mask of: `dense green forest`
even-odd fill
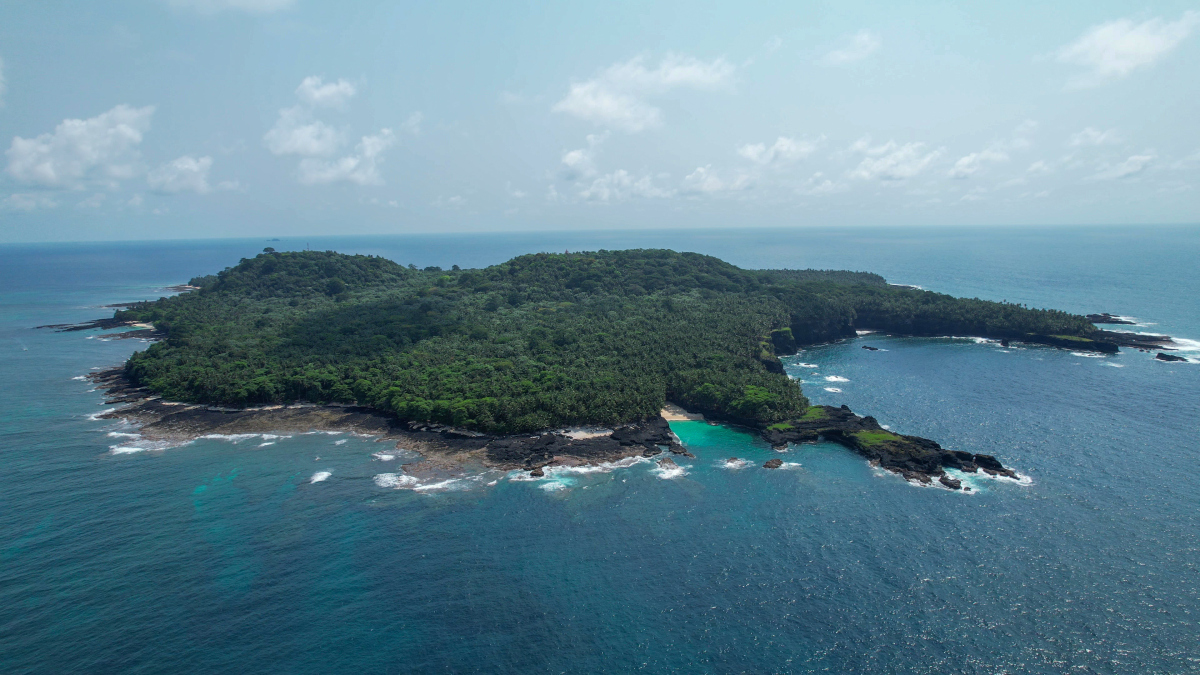
[[[853,335],[856,329],[878,329],[900,334],[1005,337],[1065,335],[1086,337],[1097,330],[1081,316],[889,286],[879,275],[843,271],[744,270],[713,257],[661,249],[525,255],[496,266],[471,270],[405,267],[379,257],[320,252],[268,251],[217,274],[191,280],[200,290],[131,307],[116,318],[154,323],[168,337],[130,358],[125,369],[130,378],[169,399],[240,406],[297,401],[359,403],[410,421],[432,421],[492,432],[528,431],[572,424],[614,424],[655,416],[667,400],[720,419],[761,427],[802,415],[808,404],[797,383],[784,374],[777,355],[793,353],[798,346]]]

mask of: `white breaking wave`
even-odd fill
[[[310,483],[315,483],[322,482],[328,479],[332,474],[331,472],[327,471],[319,471],[314,473],[310,479]]]
[[[1120,364],[1109,362],[1104,362],[1099,365],[1113,367],[1117,368],[1121,368],[1126,367],[1122,364]]]
[[[433,491],[454,489],[458,487],[463,483],[465,479],[452,478],[429,484],[416,485],[411,489],[418,491]]]
[[[416,477],[406,474],[386,473],[376,474],[373,479],[376,485],[382,488],[412,487],[420,482]]]
[[[88,377],[84,376],[75,376],[69,379],[79,381],[86,381]]]
[[[261,438],[264,441],[272,441],[282,438],[290,438],[290,436],[265,433],[245,433],[241,434],[207,434],[200,437],[201,439],[212,440],[220,440],[229,442],[235,445],[243,441]]]
[[[799,367],[810,368],[819,368],[818,364],[802,363],[801,363],[794,364]]]
[[[657,478],[665,480],[677,478],[684,476],[688,474],[686,467],[677,465],[672,467],[667,467],[657,466],[652,471],[656,476]]]
[[[825,376],[824,380],[828,382],[849,382],[849,379],[841,376],[831,375],[829,376]]]
[[[1088,358],[1105,358],[1105,355],[1097,353],[1077,352],[1070,352],[1074,356]]]
[[[748,461],[741,459],[736,459],[732,460],[726,459],[728,460],[723,460],[717,463],[717,467],[720,468],[732,470],[740,470],[748,467],[751,465]]]
[[[835,393],[842,393],[842,390],[840,388],[830,387],[825,387],[824,390],[828,392]]]
[[[617,469],[628,468],[641,463],[647,463],[652,460],[639,456],[632,456],[615,461],[575,466],[543,466],[543,477],[530,476],[527,470],[516,470],[508,472],[508,480],[515,482],[530,481],[548,481],[574,475],[583,475],[597,473],[609,473]]]
[[[379,461],[393,461],[396,455],[387,453],[381,452],[372,453],[372,457]]]
[[[341,445],[346,443],[348,439],[342,439],[334,442],[334,445]]]
[[[494,472],[490,471],[482,474],[471,476],[441,479],[430,482],[423,482],[419,477],[401,473],[381,473],[374,476],[373,480],[380,488],[407,489],[424,493],[444,491],[453,491],[470,489],[482,482],[486,477],[494,475]]]
[[[1176,351],[1186,351],[1191,352],[1196,351],[1200,351],[1200,341],[1183,338],[1171,338],[1177,344]]]
[[[87,419],[91,421],[95,421],[99,420],[102,416],[108,414],[117,410],[117,408],[109,408],[99,412],[87,415]]]
[[[778,468],[781,470],[795,470],[801,468],[801,464],[797,462],[785,462]]]
[[[134,454],[145,452],[158,452],[188,444],[162,440],[154,440],[146,439],[133,434],[134,438],[128,441],[110,446],[108,451],[114,455]],[[131,436],[127,434],[121,434],[122,438]]]

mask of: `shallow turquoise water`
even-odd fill
[[[1007,349],[963,339],[916,340],[873,336],[808,350],[786,361],[812,399],[872,414],[896,431],[926,435],[951,448],[994,454],[1029,478],[1027,485],[980,479],[975,495],[912,486],[832,444],[806,445],[778,455],[751,435],[694,421],[672,425],[697,458],[680,461],[685,473],[667,476],[649,462],[528,482],[493,473],[442,486],[383,487],[407,456],[369,438],[324,434],[204,440],[159,452],[115,453],[131,430],[89,419],[103,400],[76,376],[117,362],[141,344],[30,330],[31,326],[95,318],[103,304],[154,296],[159,288],[236,262],[267,243],[232,242],[0,247],[0,403],[6,412],[0,438],[0,671],[7,672],[641,672],[1200,672],[1199,491],[1195,477],[1200,364],[1161,364],[1136,351],[1097,359],[1048,348]],[[405,263],[475,266],[527,251],[662,246],[712,253],[742,265],[865,269],[934,290],[1082,311],[1109,311],[1158,325],[1140,327],[1200,340],[1198,230],[1137,231],[1110,229],[604,233],[310,240],[313,247],[379,253]],[[777,455],[790,464],[783,471],[762,470],[762,462]]]

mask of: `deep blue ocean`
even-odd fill
[[[846,405],[900,432],[931,437],[947,448],[994,454],[1026,481],[975,479],[971,495],[909,485],[835,444],[804,445],[780,455],[749,434],[700,422],[672,423],[697,459],[680,461],[684,472],[667,475],[648,462],[524,481],[498,473],[420,485],[394,477],[413,455],[371,438],[331,434],[205,439],[165,450],[139,445],[135,429],[91,417],[107,408],[83,374],[117,364],[146,343],[31,328],[109,315],[102,305],[161,296],[163,287],[234,264],[268,246],[379,254],[405,264],[480,267],[526,252],[656,247],[709,253],[744,267],[836,268],[879,272],[891,281],[953,294],[1137,318],[1135,329],[1200,340],[1200,228],[916,229],[554,233],[0,246],[0,673],[628,673],[1200,673],[1200,350],[1186,363],[1163,363],[1135,350],[1101,358],[1043,347],[1009,348],[968,339],[904,339],[874,336],[808,349],[786,364],[814,402]],[[759,468],[774,455],[786,460],[784,471]],[[732,455],[749,461],[744,469],[729,468]]]

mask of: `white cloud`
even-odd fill
[[[1136,69],[1149,66],[1171,51],[1190,35],[1200,23],[1200,12],[1186,11],[1178,21],[1165,21],[1158,17],[1137,24],[1126,18],[1094,26],[1073,42],[1059,49],[1056,55],[1060,62],[1086,67],[1090,71],[1074,79],[1071,85],[1082,87],[1095,86],[1111,80],[1123,78]]]
[[[1027,169],[1027,173],[1031,175],[1040,175],[1050,173],[1052,170],[1050,166],[1044,160],[1039,160],[1032,163]]]
[[[341,109],[356,93],[356,89],[353,84],[341,78],[335,83],[324,83],[321,77],[315,76],[309,76],[304,79],[295,92],[301,101],[315,107],[329,107]]]
[[[197,158],[185,155],[162,165],[148,173],[147,180],[150,187],[157,192],[171,194],[187,191],[203,194],[209,193],[208,174],[213,162],[212,157],[208,156]]]
[[[979,152],[971,153],[959,159],[951,169],[948,175],[953,178],[966,178],[978,172],[986,163],[995,163],[1007,161],[1010,156],[998,146],[993,146]]]
[[[136,174],[139,157],[137,148],[149,126],[155,107],[133,108],[126,105],[119,105],[104,113],[89,119],[66,119],[56,127],[53,133],[45,133],[31,139],[15,137],[6,153],[9,161],[7,172],[15,180],[55,188],[77,188],[94,179],[114,187],[117,182]]]
[[[1119,137],[1115,129],[1110,129],[1105,131],[1101,131],[1091,127],[1087,127],[1081,131],[1072,135],[1068,140],[1067,145],[1071,147],[1099,146],[1119,142]]]
[[[400,130],[411,135],[419,135],[421,131],[421,124],[425,118],[421,112],[417,111],[410,114],[408,118],[400,125]]]
[[[813,195],[831,194],[843,192],[849,189],[848,185],[828,179],[823,172],[815,172],[804,184],[800,186],[799,190],[802,194]]]
[[[212,14],[227,10],[243,11],[250,13],[264,14],[286,9],[294,4],[294,0],[168,0],[170,5],[176,8],[193,10],[206,14]]]
[[[590,177],[596,174],[593,157],[593,150],[589,148],[581,148],[564,153],[561,159],[562,169],[560,173],[565,180],[575,180]]]
[[[681,188],[682,192],[691,194],[704,193],[710,194],[714,193],[745,190],[751,186],[750,176],[740,174],[732,179],[721,179],[711,168],[711,164],[702,167],[698,167],[690,174],[684,178]]]
[[[829,52],[820,61],[826,65],[842,65],[864,60],[876,52],[882,45],[881,39],[870,31],[862,30],[852,37],[844,47]]]
[[[281,109],[276,125],[266,133],[263,139],[266,146],[273,154],[279,155],[294,154],[304,156],[328,156],[334,154],[343,143],[343,136],[339,131],[321,121],[313,119],[308,111],[301,106]]]
[[[653,184],[651,177],[647,175],[636,179],[625,170],[618,170],[612,173],[597,178],[587,187],[579,192],[579,196],[588,201],[611,202],[625,201],[633,197],[659,198],[672,196],[673,192],[658,187]]]
[[[738,149],[738,155],[758,164],[764,165],[789,163],[806,157],[816,150],[817,146],[816,142],[805,140],[798,141],[793,138],[781,136],[769,147],[762,143],[744,145]]]
[[[721,58],[706,62],[690,57],[668,54],[655,69],[647,68],[642,57],[636,57],[627,62],[614,64],[593,79],[572,84],[566,97],[553,106],[552,111],[563,112],[596,124],[634,133],[660,125],[662,121],[662,112],[642,98],[661,94],[675,88],[712,89],[727,85],[732,79],[734,67]]]
[[[354,154],[331,161],[308,158],[302,160],[299,166],[299,180],[305,184],[324,184],[345,181],[363,185],[377,185],[383,183],[378,171],[378,165],[383,162],[382,153],[395,142],[395,136],[392,130],[385,128],[376,136],[364,136],[356,147]]]
[[[1114,180],[1132,177],[1141,173],[1148,167],[1155,158],[1153,154],[1148,153],[1139,155],[1134,155],[1115,165],[1106,164],[1101,166],[1095,175],[1090,178],[1094,180]]]
[[[29,212],[39,209],[47,209],[56,208],[59,204],[50,196],[43,193],[15,193],[10,195],[2,201],[0,201],[0,207],[6,210],[17,210]]]
[[[900,180],[914,177],[942,156],[943,149],[927,151],[925,143],[917,142],[900,145],[892,141],[879,146],[871,147],[867,138],[859,140],[850,147],[851,151],[860,152],[866,155],[857,167],[849,173],[849,177],[861,179]]]
[[[587,147],[565,152],[561,158],[560,177],[565,180],[572,181],[595,176],[597,172],[594,161],[597,148],[607,139],[608,133],[600,134],[590,134],[586,136]]]

